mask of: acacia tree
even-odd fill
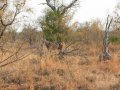
[[[61,0],[57,1],[59,0],[46,0],[46,2],[47,6],[51,9],[49,11],[48,9],[44,17],[44,19],[40,22],[41,24],[41,28],[42,28],[45,40],[45,43],[48,49],[50,47],[52,43],[56,43],[57,44],[57,48],[61,50],[62,50],[62,45],[61,43],[67,39],[67,29],[69,28],[67,24],[68,22],[68,12],[73,6],[77,6],[76,5],[78,1],[79,0],[74,0],[67,5],[64,5],[63,1],[62,3],[59,2],[63,0]]]

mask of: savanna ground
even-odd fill
[[[74,11],[73,9],[79,7],[79,0],[72,0],[68,5],[58,0],[44,0],[47,2],[38,5],[42,5],[46,4],[48,6],[43,13],[44,15],[33,22],[32,17],[28,18],[23,14],[22,17],[19,17],[20,13],[32,14],[34,13],[32,9],[27,6],[27,0],[1,0],[0,3],[0,90],[120,90],[120,35],[119,28],[120,22],[120,17],[119,12],[120,8],[116,6],[115,16],[108,15],[107,19],[106,26],[102,25],[102,22],[96,19],[91,21],[80,24],[76,22],[71,25],[71,21],[73,17]],[[112,54],[110,60],[102,60],[100,61],[99,57],[102,53],[104,58],[104,53],[106,50],[107,55]],[[18,32],[17,31],[23,22],[22,30]],[[13,7],[14,11],[9,9]],[[107,48],[107,47],[109,47],[109,54]],[[24,19],[22,22],[22,18]],[[40,29],[41,31],[37,30]]]
[[[21,42],[22,41],[16,41],[18,42],[11,43],[7,43],[4,47],[4,48],[10,50],[6,52],[1,51],[0,55],[1,59],[0,59],[2,63],[0,65],[1,66],[0,70],[0,90],[119,90],[120,88],[120,45],[118,44],[110,44],[110,52],[113,58],[109,61],[104,61],[100,62],[98,61],[102,46],[102,43],[91,43],[93,42],[85,44],[83,43],[79,43],[79,45],[75,46],[74,45],[69,48],[79,48],[79,50],[74,52],[69,53],[66,55],[64,55],[64,58],[61,58],[53,52],[58,52],[54,50],[53,49],[50,53],[44,46],[42,50],[39,50],[33,47],[30,47],[29,44]],[[19,52],[13,56],[8,60],[4,62],[2,62],[2,61],[17,50],[21,45],[21,48]],[[8,62],[13,60],[14,61],[15,59],[20,61],[18,61],[14,62],[4,66],[3,67],[4,63],[8,63]],[[19,60],[20,56],[24,58]],[[44,54],[39,54],[44,51]]]

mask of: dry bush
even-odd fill
[[[3,68],[2,69],[0,73],[0,88],[2,89],[11,90],[15,89],[20,90],[24,89],[27,90],[45,90],[43,89],[50,90],[69,90],[67,89],[74,90],[91,90],[95,89],[96,90],[100,89],[107,90],[112,90],[117,89],[119,90],[119,84],[120,78],[119,80],[120,75],[119,66],[120,68],[119,62],[119,58],[117,53],[120,51],[113,52],[113,58],[111,61],[105,62],[101,62],[97,63],[97,59],[96,53],[99,52],[98,46],[97,48],[93,48],[95,47],[91,45],[89,46],[85,45],[81,47],[83,48],[83,49],[82,53],[84,51],[91,54],[85,54],[86,56],[80,55],[74,56],[66,55],[64,59],[59,59],[56,55],[48,53],[41,56],[40,57],[38,53],[33,53],[34,49],[27,49],[20,54],[24,55],[23,54],[31,53],[30,56],[26,57],[24,60],[14,63]],[[26,45],[23,47],[26,48],[30,46],[26,44]],[[91,49],[93,49],[95,54],[96,55],[90,53],[93,53]],[[88,50],[89,48],[89,52]]]
[[[120,79],[120,72],[119,68],[120,68],[119,62],[120,51],[118,50],[120,47],[118,44],[110,44],[110,48],[112,56],[113,56],[111,61],[101,62],[97,62],[100,51],[102,47],[101,44],[96,41],[91,42],[89,45],[81,41],[80,43],[76,42],[69,47],[66,51],[67,52],[68,52],[76,48],[76,47],[80,49],[71,53],[64,55],[64,58],[60,58],[54,53],[53,49],[51,54],[44,48],[46,47],[38,47],[40,48],[40,52],[44,51],[44,52],[41,56],[39,53],[37,48],[36,50],[36,47],[29,48],[29,44],[21,39],[15,39],[17,40],[13,43],[10,42],[6,44],[5,45],[4,47],[12,52],[7,53],[3,56],[3,59],[10,55],[13,52],[15,52],[21,44],[22,43],[24,43],[17,57],[21,57],[28,54],[30,55],[18,62],[13,63],[8,65],[3,68],[1,68],[0,75],[0,86],[1,90],[52,90],[102,90],[119,90],[120,88],[120,83],[119,85]],[[63,50],[70,43],[66,42],[64,45]],[[15,56],[10,59],[11,60],[12,60],[16,58]],[[75,32],[72,32],[72,35],[74,35]],[[92,36],[90,36],[90,41],[92,38]],[[39,44],[33,43],[35,44],[39,46]]]

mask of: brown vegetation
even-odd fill
[[[46,4],[51,8],[46,14],[44,18],[40,21],[41,29],[44,31],[38,31],[37,28],[33,28],[31,25],[27,26],[20,32],[16,32],[11,25],[16,20],[16,16],[21,12],[19,11],[25,4],[25,0],[23,0],[24,2],[19,4],[18,1],[16,7],[16,11],[13,16],[10,14],[9,18],[12,17],[12,21],[6,20],[3,13],[6,12],[7,2],[0,8],[0,21],[1,19],[0,28],[0,85],[0,90],[120,90],[120,44],[120,35],[119,37],[120,32],[116,30],[116,27],[113,27],[113,31],[108,32],[107,33],[103,31],[103,26],[99,20],[94,20],[90,22],[85,23],[80,26],[75,23],[72,25],[68,25],[69,20],[72,16],[69,12],[70,9],[78,3],[78,0],[74,0],[66,6],[62,4],[59,6],[55,6],[56,0],[53,0],[53,4],[48,0],[46,0]],[[99,60],[100,53],[104,53],[103,51],[108,54],[108,46],[109,48],[109,52],[111,55],[111,60]],[[106,27],[108,31],[110,26],[108,22],[108,27]],[[109,34],[105,42],[106,37],[104,37]],[[109,23],[112,24],[112,19]],[[4,24],[5,21],[8,24]],[[4,0],[2,1],[6,1],[8,0]],[[103,45],[108,44],[105,46]]]
[[[3,47],[6,49],[10,49],[9,52],[4,53],[3,55],[1,50],[1,61],[15,51],[19,46],[20,45],[23,44],[19,52],[17,55],[18,58],[23,56],[26,55],[30,55],[26,57],[25,57],[19,61],[9,64],[8,65],[1,68],[0,75],[0,86],[1,90],[52,90],[100,90],[98,89],[107,90],[119,90],[120,86],[120,81],[119,76],[120,78],[120,72],[119,67],[120,69],[119,61],[120,53],[120,49],[119,45],[115,45],[111,43],[110,46],[111,55],[113,56],[111,61],[99,62],[99,55],[102,47],[102,43],[95,41],[93,41],[89,43],[85,41],[86,42],[81,42],[78,44],[74,44],[69,47],[65,52],[68,52],[74,49],[79,48],[79,50],[64,54],[64,58],[59,58],[58,53],[57,55],[57,50],[52,50],[52,52],[48,52],[45,46],[40,48],[44,48],[40,51],[34,47],[29,45],[29,42],[26,42],[22,40],[24,39],[18,39],[14,44],[10,42],[6,45]],[[9,59],[12,60],[16,58],[16,56],[13,56]],[[63,48],[68,47],[67,43],[65,43]],[[7,62],[3,62],[0,66],[3,65]],[[88,37],[90,33],[87,33]],[[40,56],[39,52],[40,53],[42,54]],[[102,34],[101,37],[102,39]],[[12,48],[10,47],[13,46]]]

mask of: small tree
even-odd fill
[[[68,31],[67,33],[68,28],[69,28],[67,24],[68,22],[68,16],[69,18],[68,12],[70,9],[71,8],[76,5],[76,4],[78,0],[73,0],[70,4],[66,6],[62,3],[61,4],[57,1],[59,0],[46,0],[46,3],[48,7],[50,7],[51,10],[49,10],[45,13],[45,17],[44,18],[41,22],[41,27],[43,31],[45,40],[46,46],[50,46],[52,42],[53,43],[55,43],[59,46],[57,48],[61,50],[62,50],[62,45],[61,43],[65,41],[67,38]]]

